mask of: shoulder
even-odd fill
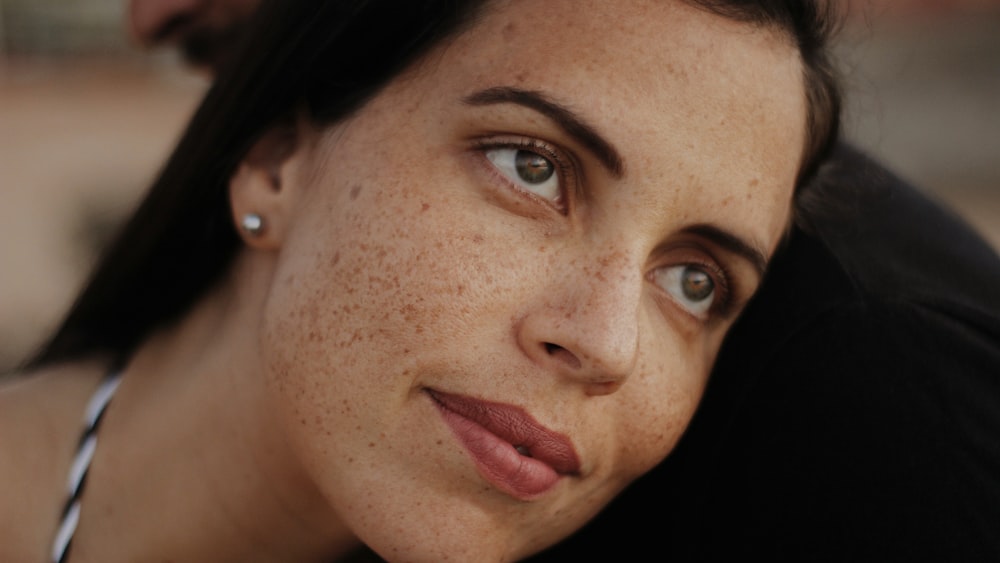
[[[55,530],[65,493],[67,472],[81,429],[81,422],[87,400],[103,376],[106,362],[96,360],[49,367],[29,375],[13,374],[0,382],[0,560],[39,560]]]
[[[994,526],[1000,519],[1000,339],[997,324],[977,326],[966,317],[905,300],[858,298],[816,315],[762,362],[755,373],[741,373],[733,356],[703,404],[684,441],[649,487],[662,488],[662,496],[676,495],[671,518],[687,529],[688,547],[702,561],[728,560],[754,554],[769,554],[770,560],[883,561],[997,560],[1000,550]]]
[[[1000,275],[1000,258],[995,250],[952,212],[855,150],[841,145],[816,181],[804,189],[797,203],[798,227],[792,238],[809,239],[818,244],[861,295],[873,299],[904,299],[981,309],[1000,317],[1000,290],[995,282]],[[800,254],[791,259],[809,260]]]
[[[848,401],[841,407],[855,407],[872,400],[888,415],[894,404],[928,415],[975,400],[991,400],[1000,412],[1000,257],[959,219],[856,151],[842,146],[822,179],[810,188],[812,203],[800,209],[806,228],[797,228],[776,261],[760,293],[733,330],[719,357],[714,376],[719,385],[737,385],[741,394],[757,397],[766,395],[800,403],[822,392],[829,405],[839,396]],[[928,393],[927,401],[899,401],[907,389]],[[1000,439],[1000,418],[992,423]]]
[[[749,372],[772,373],[775,367],[822,367],[817,355],[836,346],[862,369],[873,362],[899,361],[928,369],[942,366],[942,361],[963,365],[959,351],[993,359],[1000,344],[1000,258],[992,248],[949,212],[862,155],[843,146],[818,181],[806,189],[799,210],[799,223],[775,258],[761,290],[731,332],[717,364],[716,378],[732,371],[735,379]]]

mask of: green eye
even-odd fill
[[[705,319],[715,302],[716,294],[716,283],[713,277],[700,266],[689,264],[682,264],[657,269],[653,277],[654,281],[681,307],[697,318]]]
[[[556,170],[556,166],[553,161],[533,151],[509,147],[499,147],[485,150],[484,153],[487,158],[499,172],[518,188],[557,203],[562,199],[562,188],[559,175]]]
[[[555,167],[549,160],[533,152],[522,150],[518,150],[514,158],[514,167],[519,177],[526,182],[533,184],[538,184],[544,182],[552,177],[555,172]]]
[[[693,301],[699,302],[711,297],[714,291],[715,287],[713,280],[706,272],[689,267],[685,267],[681,274],[681,289],[685,297]]]

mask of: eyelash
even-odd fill
[[[510,136],[496,136],[474,140],[473,147],[486,162],[487,167],[501,180],[520,194],[535,201],[541,200],[564,215],[568,214],[570,209],[569,186],[575,185],[576,172],[575,159],[557,146],[535,138]],[[560,202],[550,201],[515,184],[498,172],[492,163],[488,162],[486,154],[489,150],[504,149],[522,150],[534,153],[551,162],[555,167],[560,189]]]

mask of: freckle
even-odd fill
[[[375,447],[375,443],[373,442],[369,442],[368,446],[371,447]]]
[[[427,211],[430,207],[430,204],[428,203],[422,203],[421,210],[423,212]]]
[[[484,237],[480,234],[476,233],[473,237],[473,242],[478,244],[483,242],[484,241]]]
[[[442,445],[443,443],[443,441],[441,440],[437,440],[436,443],[438,445]]]
[[[355,200],[360,193],[363,187],[359,184],[351,188],[350,193],[349,191],[349,196],[351,200]]]
[[[339,251],[335,253],[335,254],[331,261],[331,266],[336,266],[339,262],[340,257],[339,252]]]

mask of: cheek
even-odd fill
[[[279,391],[292,422],[316,427],[311,431],[320,435],[341,431],[347,425],[377,428],[376,415],[388,405],[404,401],[413,391],[415,375],[430,371],[428,364],[445,355],[442,351],[475,347],[486,326],[501,328],[504,315],[496,287],[503,282],[502,267],[498,273],[495,244],[502,237],[485,234],[480,215],[434,176],[433,168],[422,173],[384,169],[377,175],[348,170],[327,173],[315,181],[283,247],[266,307],[261,353],[270,381]],[[420,177],[420,186],[405,180]]]
[[[707,382],[710,363],[703,360],[703,355],[684,355],[681,347],[670,354],[658,354],[656,358],[642,360],[634,380],[630,380],[620,391],[623,395],[617,414],[618,422],[617,428],[619,456],[623,460],[622,469],[624,475],[629,481],[650,470],[670,453],[689,423],[703,394]],[[670,346],[661,344],[661,349],[670,350]]]

